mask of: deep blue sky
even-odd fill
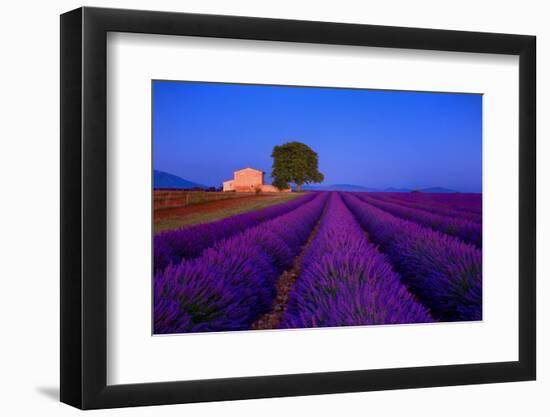
[[[465,192],[480,192],[482,184],[482,95],[318,88],[153,81],[153,118],[154,168],[201,184],[219,186],[223,180],[231,179],[234,170],[249,166],[266,171],[268,183],[272,160],[270,156],[273,146],[294,140],[304,142],[319,154],[319,169],[325,176],[324,184],[354,184],[378,188],[395,187],[420,188],[439,186]]]

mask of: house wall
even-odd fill
[[[230,181],[224,181],[223,184],[223,191],[234,191],[234,181],[232,180],[228,180]]]
[[[262,172],[251,170],[243,170],[241,171],[236,171],[234,175],[234,186],[236,190],[243,189],[249,190],[251,189],[253,190],[263,184],[264,176]]]
[[[284,190],[280,190],[276,187],[268,184],[264,184],[264,179],[265,175],[263,172],[252,169],[242,169],[244,170],[234,171],[234,180],[228,180],[223,182],[223,191],[251,192],[255,192],[258,188],[261,192],[290,192],[291,188]]]

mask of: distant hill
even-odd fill
[[[401,192],[405,193],[414,191],[418,192],[431,193],[456,193],[457,191],[449,189],[442,187],[432,187],[421,189],[420,189],[398,188],[390,187],[383,190],[385,192]]]
[[[418,190],[418,191],[426,193],[457,193],[457,191],[441,187],[429,187],[431,188],[427,188]]]
[[[383,190],[385,192],[410,192],[413,190],[406,188],[398,188],[390,187]]]
[[[360,192],[382,192],[405,193],[413,192],[436,193],[456,193],[457,191],[441,187],[432,187],[421,189],[400,188],[396,187],[389,187],[384,189],[380,189],[369,187],[352,184],[309,184],[302,187],[303,191],[337,191]]]
[[[187,189],[198,188],[208,188],[207,186],[189,181],[178,176],[158,170],[154,170],[154,189],[165,188]]]
[[[315,191],[343,191],[364,192],[368,192],[379,191],[373,188],[356,185],[350,184],[332,184],[330,185],[305,185],[301,188],[304,190]]]

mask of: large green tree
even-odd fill
[[[274,147],[272,153],[273,163],[271,176],[273,180],[273,184],[280,189],[284,189],[289,187],[289,183],[294,183],[298,192],[301,191],[302,184],[313,183],[319,183],[324,180],[324,176],[318,169],[318,154],[305,144],[297,141],[293,141]]]

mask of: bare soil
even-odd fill
[[[193,213],[205,213],[219,211],[234,207],[236,207],[248,202],[261,200],[261,197],[253,196],[248,196],[235,199],[231,199],[212,201],[199,204],[195,204],[182,207],[172,207],[155,210],[154,216],[156,221],[169,218],[178,217],[183,217]]]

